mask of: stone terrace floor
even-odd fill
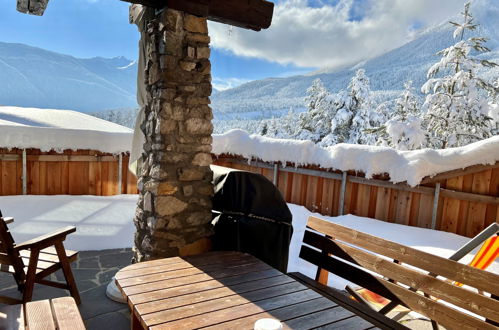
[[[72,264],[73,271],[83,303],[78,307],[88,330],[118,330],[130,328],[129,314],[129,310],[126,304],[119,304],[107,298],[105,294],[107,285],[118,270],[130,264],[133,252],[129,249],[117,249],[113,250],[91,251],[80,251],[78,260]],[[35,287],[33,300],[37,300],[48,299],[68,295],[67,291],[37,284]],[[14,297],[20,297],[17,287],[11,274],[0,273],[0,295],[6,295]],[[52,275],[52,280],[63,280],[62,273],[57,273]]]

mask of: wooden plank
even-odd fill
[[[317,180],[316,184],[315,197],[315,204],[317,212],[323,213],[322,212],[323,207],[322,203],[322,199],[323,187],[325,179],[326,178],[318,177]]]
[[[376,209],[374,218],[385,221],[387,221],[388,217],[388,212],[390,201],[390,197],[391,189],[390,189],[386,187],[380,187],[379,189],[378,187],[378,192],[376,202]]]
[[[466,235],[468,224],[470,204],[468,201],[461,201],[459,209],[459,219],[457,229],[457,234],[464,236]],[[473,174],[463,176],[463,180],[462,191],[465,192],[471,192],[473,184]]]
[[[235,294],[228,296],[218,298],[216,297],[210,298],[212,289],[204,292],[207,297],[204,302],[194,303],[176,308],[168,309],[152,313],[144,314],[138,311],[138,315],[142,315],[143,326],[148,327],[163,323],[174,321],[180,319],[204,314],[207,315],[217,310],[228,308],[272,298],[278,296],[285,295],[301,291],[308,290],[305,286],[297,282],[292,282],[287,284],[246,292],[242,294]]]
[[[62,174],[62,162],[51,162],[46,164],[46,172],[47,170],[46,177],[47,182],[46,193],[49,195],[53,195],[62,194],[62,184],[61,180]]]
[[[302,316],[322,310],[336,307],[337,305],[330,300],[323,297],[314,299],[298,304],[284,307],[273,310],[270,312],[264,312],[218,324],[214,326],[208,327],[205,329],[225,329],[229,330],[236,329],[252,329],[256,321],[263,318],[274,318],[282,321],[285,328],[288,328],[286,321],[298,317]]]
[[[490,185],[488,194],[491,196],[499,196],[499,168],[497,168],[492,170]],[[492,205],[488,204],[487,207],[484,226],[486,227],[496,221],[499,221],[499,218],[496,218],[496,215],[499,209],[499,205]]]
[[[458,176],[463,176],[477,173],[492,169],[496,169],[499,168],[499,161],[494,164],[490,165],[476,165],[467,167],[463,169],[458,169],[438,174],[432,177],[428,177],[423,179],[420,184],[423,185],[429,183],[431,183],[449,179]]]
[[[370,187],[369,200],[369,204],[367,217],[373,218],[375,217],[376,209],[376,204],[378,191],[378,187],[374,187],[372,186]]]
[[[323,326],[335,322],[340,321],[348,317],[354,316],[353,313],[339,306],[327,309],[310,314],[287,321],[284,323],[291,329],[310,329]]]
[[[459,209],[460,201],[452,198],[444,198],[444,204],[442,218],[442,230],[449,232],[456,233],[457,229],[459,214]],[[458,177],[452,178],[446,181],[446,188],[461,190],[463,183],[463,177],[462,176]]]
[[[411,200],[409,216],[409,220],[408,224],[411,226],[416,226],[418,225],[418,221],[420,202],[421,194],[419,193],[411,193]]]
[[[373,325],[367,321],[358,316],[354,316],[336,322],[325,325],[320,327],[321,330],[331,330],[335,329],[348,330],[368,329],[372,329]]]
[[[226,274],[240,271],[241,267],[245,268],[249,268],[253,267],[257,264],[262,264],[258,261],[239,260],[241,261],[235,261],[230,263],[230,266],[212,265],[206,265],[202,267],[191,267],[175,270],[164,269],[163,271],[158,271],[148,275],[141,275],[120,280],[120,286],[124,288],[130,286],[156,282],[167,280],[172,280],[181,277],[189,276],[206,273],[213,278],[224,277]],[[174,264],[171,266],[178,265],[180,264]]]
[[[396,189],[391,189],[390,194],[390,199],[388,208],[388,212],[387,221],[392,223],[395,222],[397,205],[398,205],[398,201],[399,191],[395,190]]]
[[[467,236],[472,237],[476,235],[484,228],[487,205],[483,203],[475,202],[470,202],[470,208],[468,214]],[[475,193],[484,194],[488,193],[491,181],[492,171],[488,170],[483,172],[475,173],[473,176],[472,192]]]
[[[134,307],[135,311],[141,315],[144,315],[164,310],[168,310],[184,306],[192,305],[201,302],[214,299],[231,296],[235,294],[239,294],[244,295],[249,292],[269,288],[284,290],[290,287],[296,287],[296,282],[291,278],[282,274],[280,275],[268,278],[264,278],[234,285],[230,287],[222,287],[209,290],[192,293],[165,299],[138,304]]]
[[[169,288],[158,290],[144,294],[140,294],[128,296],[130,305],[136,305],[157,300],[165,299],[178,296],[219,288],[226,286],[232,286],[264,278],[269,278],[278,276],[282,273],[274,269],[268,269],[263,271],[249,272],[236,276],[226,278],[222,281],[218,280],[212,280],[184,285],[178,286],[173,286]]]
[[[25,326],[23,306],[21,303],[16,305],[10,305],[4,306],[0,308],[0,329],[9,329],[24,330]]]
[[[269,27],[272,21],[273,9],[273,3],[263,0],[254,0],[250,1],[244,0],[234,0],[230,1],[224,0],[169,0],[168,3],[169,8],[186,12],[197,16],[206,17],[207,19],[244,28],[258,31]],[[165,3],[160,0],[121,0],[126,2],[136,3],[155,8],[160,9],[165,7]]]
[[[398,197],[396,206],[394,222],[400,224],[407,225],[409,224],[410,208],[411,203],[412,199],[412,194],[411,192],[403,191],[399,191],[398,193]]]
[[[433,200],[433,196],[425,195],[422,194],[420,198],[420,202],[418,216],[417,221],[418,227],[425,228],[431,228],[432,208]]]
[[[56,329],[53,317],[51,306],[49,300],[42,300],[38,301],[30,302],[26,304],[26,319],[27,327],[31,330],[47,330]]]
[[[422,251],[390,241],[342,226],[310,216],[307,225],[315,230],[340,240],[354,244],[358,246],[383,255],[401,262],[410,264],[414,266],[425,270],[471,286],[484,291],[499,295],[499,286],[490,286],[489,283],[499,283],[499,275],[488,272],[465,265],[459,263],[451,260],[442,258]]]
[[[448,282],[420,272],[365,251],[342,243],[336,240],[332,241],[322,236],[312,232],[306,231],[304,239],[304,243],[315,247],[332,254],[337,257],[377,273],[388,278],[409,286],[414,289],[430,294],[435,297],[446,301],[472,312],[494,320],[499,320],[499,301],[458,286]]]
[[[276,309],[314,299],[319,298],[320,294],[308,289],[307,290],[301,291],[267,299],[259,301],[258,304],[249,303],[212,312],[207,315],[202,314],[163,324],[151,327],[150,329],[162,329],[197,328],[215,325],[220,323],[229,321],[233,319],[263,312],[267,312]]]
[[[165,266],[167,270],[169,265],[176,264],[181,264],[177,269],[193,267],[198,267],[209,264],[219,264],[225,262],[230,262],[234,260],[239,260],[243,259],[248,260],[259,260],[252,256],[238,252],[230,251],[215,251],[193,256],[185,257],[174,257],[143,262],[130,265],[120,270],[115,276],[116,279],[124,279],[140,275],[144,275],[162,271],[157,269]],[[169,269],[174,271],[174,268]]]
[[[318,177],[312,176],[307,176],[304,176],[304,185],[301,192],[305,192],[304,196],[302,197],[305,203],[305,207],[313,212],[317,212],[319,207],[318,203],[317,194]]]
[[[77,305],[72,297],[64,297],[60,298],[56,298],[51,300],[54,316],[59,330],[84,330],[86,329],[78,309]]]
[[[362,184],[358,184],[358,190],[355,214],[359,216],[367,217],[368,215],[369,210],[370,192],[370,187]]]
[[[215,279],[222,283],[224,278],[234,277],[252,272],[264,271],[272,268],[264,263],[260,263],[254,265],[229,268],[218,272],[203,273],[163,280],[156,281],[147,283],[127,286],[121,286],[121,280],[119,283],[122,290],[127,296],[134,295],[148,295],[152,291],[157,291],[153,293],[160,292],[158,291],[176,287],[185,286],[190,284],[208,281]]]

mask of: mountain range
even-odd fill
[[[377,97],[382,100],[387,97],[392,97],[401,91],[406,80],[413,80],[413,85],[418,90],[427,79],[426,75],[429,68],[441,58],[435,53],[454,44],[456,40],[452,38],[454,27],[446,21],[421,33],[405,44],[380,56],[357,64],[351,67],[336,70],[324,69],[306,75],[281,78],[271,78],[249,82],[238,87],[217,93],[212,96],[212,106],[216,109],[215,118],[222,119],[232,119],[236,117],[258,117],[270,117],[277,112],[286,112],[291,108],[298,110],[304,107],[304,98],[307,90],[315,79],[319,78],[330,91],[334,92],[347,87],[349,81],[357,69],[361,67],[365,69],[371,83],[371,88]],[[485,37],[490,40],[485,44],[491,51],[482,57],[499,63],[499,0],[483,0],[472,4],[472,12],[475,18],[475,22],[481,24],[473,35]],[[499,69],[495,68],[485,72],[485,77],[499,76]],[[451,20],[462,21],[462,17],[456,17]]]
[[[136,107],[136,81],[137,67],[135,63],[123,57],[107,58],[98,57],[87,59],[81,59],[21,44],[0,42],[0,104],[30,107],[65,109],[70,109],[85,112],[94,112],[106,109]]]
[[[136,63],[123,57],[81,59],[21,44],[5,43],[0,42],[0,104],[46,108],[70,109],[93,113],[108,109],[133,108],[137,106],[135,95],[137,67]],[[371,88],[380,100],[395,96],[403,87],[405,81],[412,80],[417,90],[426,80],[426,73],[429,67],[439,60],[438,51],[455,43],[452,37],[453,27],[446,21],[421,33],[405,44],[380,56],[357,64],[351,67],[339,69],[324,69],[304,75],[281,78],[271,78],[249,82],[234,88],[223,91],[214,91],[211,98],[215,119],[254,118],[263,118],[276,117],[292,108],[299,111],[304,108],[304,99],[307,89],[314,79],[320,78],[328,89],[334,92],[345,88],[357,68],[363,67],[371,82]],[[492,50],[483,57],[499,63],[499,0],[481,0],[473,3],[472,10],[476,22],[481,24],[475,34],[489,39],[487,46]],[[499,76],[499,69],[492,69],[485,73],[486,77]]]

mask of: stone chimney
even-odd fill
[[[146,138],[138,184],[139,192],[139,200],[135,218],[137,230],[135,237],[134,261],[139,262],[158,258],[199,253],[209,249],[209,240],[213,190],[211,169],[212,117],[209,97],[212,91],[209,39],[206,19],[170,9],[165,9],[148,23],[145,35],[145,73],[138,72],[145,75],[146,93],[145,118],[141,128]]]

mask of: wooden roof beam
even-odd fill
[[[206,18],[210,20],[243,28],[257,31],[270,27],[272,19],[274,4],[265,0],[120,0],[128,2],[139,4],[158,9],[167,7],[173,9],[186,12],[190,14]]]

